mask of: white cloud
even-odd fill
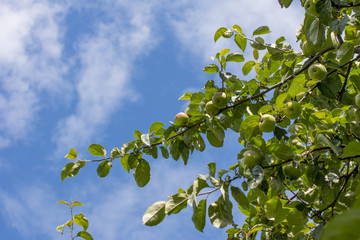
[[[61,57],[62,45],[60,41],[61,37],[60,30],[58,24],[66,7],[53,3],[48,3],[44,1],[20,0],[18,1],[2,1],[0,8],[0,77],[1,81],[0,102],[0,120],[2,123],[0,127],[0,132],[3,137],[0,140],[0,148],[5,147],[10,144],[15,140],[25,137],[31,129],[31,125],[34,121],[42,105],[39,95],[44,91],[53,94],[59,94],[66,84],[62,83],[61,75],[65,72],[66,68],[61,62]]]
[[[70,147],[82,146],[89,143],[94,136],[101,135],[101,129],[108,121],[115,111],[119,109],[124,103],[135,100],[138,96],[131,83],[131,73],[136,70],[133,65],[135,60],[149,52],[157,42],[151,31],[153,18],[151,11],[152,5],[138,1],[135,1],[124,4],[109,2],[102,7],[107,16],[106,20],[100,20],[96,27],[95,34],[88,35],[79,41],[79,49],[80,68],[76,85],[77,102],[73,114],[60,121],[58,128],[58,132],[54,138],[58,146],[58,152],[63,152]]]
[[[215,44],[213,40],[214,34],[217,29],[221,27],[230,27],[237,23],[250,38],[252,33],[257,27],[265,25],[269,26],[272,32],[270,35],[272,41],[281,36],[285,36],[289,42],[295,43],[295,29],[299,28],[303,17],[303,10],[294,5],[288,9],[281,9],[279,3],[272,1],[255,0],[251,1],[238,0],[218,1],[208,1],[202,0],[194,2],[193,1],[183,0],[174,8],[169,17],[173,26],[174,32],[186,50],[198,55],[205,61],[208,62],[210,56],[214,56],[217,52],[226,46],[227,48],[231,41],[221,39]],[[182,11],[176,11],[177,8],[183,8]]]
[[[52,188],[43,183],[41,184],[36,184],[24,186],[22,185],[17,185],[11,194],[0,187],[0,201],[1,205],[0,212],[7,221],[5,222],[20,233],[24,239],[58,239],[60,234],[55,231],[56,226],[62,224],[61,220],[62,218],[66,219],[66,215],[68,215],[68,210],[63,208],[60,204],[56,203],[57,200],[54,195]]]

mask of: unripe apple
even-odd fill
[[[307,41],[304,41],[302,45],[302,50],[304,55],[306,56],[310,56],[315,54],[316,52],[316,50],[314,46]]]
[[[175,117],[175,121],[174,119],[175,124],[182,127],[185,126],[189,119],[189,117],[186,113],[182,112],[178,113]]]
[[[253,167],[260,164],[261,163],[260,154],[257,152],[253,150],[248,150],[243,153],[243,160],[244,164],[250,168],[254,168]]]
[[[285,104],[284,111],[285,116],[290,119],[295,119],[300,116],[302,111],[301,106],[302,105],[297,102],[291,101],[293,102],[288,102]]]
[[[355,101],[356,107],[357,105],[360,109],[360,94],[357,94],[355,97]]]
[[[314,0],[307,0],[304,5],[305,10],[308,14],[316,17],[320,15],[319,14],[316,10],[316,2],[318,1]]]
[[[319,63],[315,63],[308,68],[308,73],[311,79],[316,80],[321,80],[325,79],[325,78],[327,74],[327,70],[325,66]]]
[[[275,124],[276,122],[275,117],[269,114],[265,114],[261,116],[259,124],[259,128],[261,132],[273,132],[275,128]]]
[[[294,164],[287,164],[284,168],[284,174],[291,180],[295,180],[299,178],[302,174],[302,172],[300,168],[296,168],[296,167],[292,165]]]
[[[227,98],[226,93],[222,92],[218,92],[214,94],[212,100],[213,104],[218,108],[222,108],[226,107],[227,102]]]
[[[219,112],[219,108],[218,108],[214,105],[212,101],[210,101],[206,103],[205,107],[205,111],[210,115],[214,115],[218,113]]]

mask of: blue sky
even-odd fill
[[[209,58],[225,47],[238,51],[231,40],[220,39],[215,45],[213,38],[214,32],[220,27],[230,27],[236,23],[249,35],[259,26],[268,25],[272,33],[267,36],[268,42],[283,35],[295,48],[295,30],[299,27],[303,17],[303,10],[295,5],[287,10],[281,9],[276,0],[228,0],[224,1],[206,0],[153,1],[137,0],[128,1],[116,0],[97,1],[43,0],[0,0],[0,182],[0,239],[70,239],[68,230],[61,236],[54,228],[68,220],[70,211],[57,200],[78,200],[86,205],[75,210],[84,213],[89,219],[90,226],[88,230],[95,239],[225,239],[225,230],[217,230],[208,223],[203,234],[193,228],[190,206],[180,214],[168,216],[160,225],[151,228],[142,225],[142,215],[148,206],[157,200],[165,200],[180,187],[187,188],[198,173],[207,173],[206,163],[216,161],[224,168],[235,160],[240,147],[235,134],[227,136],[224,149],[216,149],[208,146],[205,152],[192,155],[187,166],[169,159],[149,159],[152,169],[152,179],[147,187],[141,189],[136,186],[131,174],[127,174],[117,160],[107,178],[99,179],[96,174],[96,164],[88,164],[75,179],[67,179],[62,183],[60,177],[61,168],[68,162],[63,157],[72,147],[76,148],[81,159],[88,159],[87,147],[92,143],[101,143],[109,150],[133,139],[133,131],[137,129],[145,133],[152,122],[159,121],[168,125],[177,113],[184,110],[185,103],[177,100],[185,91],[199,91],[206,81],[211,78],[218,82],[217,77],[202,73],[203,66],[212,62]],[[236,219],[242,220],[240,213],[234,205]],[[240,72],[241,66],[231,65],[234,72]]]

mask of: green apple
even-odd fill
[[[316,80],[321,80],[325,79],[326,75],[327,75],[327,71],[326,67],[322,64],[318,63],[313,63],[308,69],[308,73],[311,79]]]
[[[256,151],[252,150],[248,150],[243,153],[243,160],[244,164],[250,168],[254,168],[253,167],[260,164],[261,163],[260,154]]]
[[[301,106],[301,104],[297,102],[291,101],[292,102],[288,102],[285,104],[284,111],[285,116],[290,119],[295,119],[300,116],[302,111]]]
[[[175,124],[182,127],[185,126],[189,119],[189,117],[186,113],[182,112],[178,113],[175,117],[175,121],[174,119]]]
[[[316,52],[315,46],[307,41],[304,41],[302,45],[302,50],[304,55],[306,56],[310,56],[315,55],[317,51]]]
[[[285,117],[281,122],[277,122],[277,125],[282,128],[286,128],[287,127],[291,124],[291,120],[289,118]]]
[[[360,109],[360,94],[357,94],[355,97],[355,101],[356,107],[357,105]]]
[[[292,165],[294,164],[287,164],[284,168],[284,174],[291,180],[295,180],[299,178],[302,174],[302,172],[300,168],[296,168],[296,167]]]
[[[222,92],[218,92],[214,94],[212,100],[213,104],[218,108],[222,108],[226,107],[227,103],[227,98],[226,93]]]
[[[261,116],[259,124],[259,128],[261,132],[273,132],[275,128],[275,124],[276,122],[275,117],[269,114],[265,114]]]
[[[312,16],[316,16],[315,17],[319,16],[319,14],[316,9],[316,2],[318,1],[314,0],[307,0],[304,5],[304,6],[306,13]]]
[[[212,101],[210,101],[206,103],[205,107],[205,111],[210,115],[214,115],[218,113],[219,112],[219,108],[218,108],[214,105]]]

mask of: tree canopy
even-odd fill
[[[214,80],[208,80],[201,91],[183,94],[179,100],[189,101],[185,110],[177,115],[169,126],[160,122],[153,122],[147,132],[134,131],[134,140],[112,149],[109,154],[101,144],[91,144],[88,149],[91,154],[99,159],[80,160],[74,148],[65,156],[72,161],[65,165],[61,172],[62,181],[69,177],[74,177],[87,163],[98,163],[97,174],[102,178],[107,176],[114,164],[120,164],[128,173],[132,173],[137,185],[144,188],[151,179],[151,159],[160,158],[182,160],[185,165],[191,160],[191,154],[195,151],[203,152],[209,144],[221,150],[226,134],[232,131],[238,134],[238,142],[242,149],[226,169],[217,169],[216,162],[207,163],[208,172],[200,174],[187,189],[179,189],[167,199],[153,203],[145,212],[143,219],[144,225],[153,226],[163,221],[166,215],[176,214],[188,206],[193,208],[192,220],[196,229],[203,232],[207,216],[215,228],[227,228],[228,239],[290,239],[358,239],[360,235],[357,228],[360,224],[359,177],[358,171],[360,158],[360,32],[360,0],[309,0],[300,2],[305,11],[303,24],[296,33],[302,52],[295,51],[282,35],[273,43],[267,43],[262,36],[271,32],[268,26],[260,26],[250,34],[244,33],[239,25],[218,28],[213,39],[227,38],[234,41],[238,47],[237,53],[226,48],[215,54],[214,62],[205,66],[203,71],[221,79],[221,84],[216,85]],[[238,63],[242,70],[242,76],[237,76],[226,70],[229,62]],[[246,217],[245,222],[233,222],[236,207]],[[77,220],[84,229],[80,237],[90,239],[81,216]],[[288,8],[293,0],[279,0],[280,6]],[[215,202],[207,202],[210,194],[217,194],[218,198]]]

